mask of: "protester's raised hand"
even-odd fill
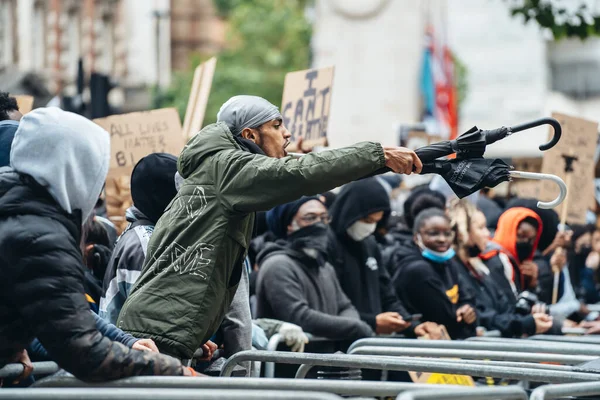
[[[536,334],[541,334],[545,333],[550,330],[553,324],[553,320],[552,317],[546,314],[542,313],[536,313],[532,315],[534,319],[535,323],[536,330]]]
[[[133,344],[132,349],[137,350],[145,351],[149,351],[158,353],[160,352],[155,343],[152,339],[140,339]]]
[[[465,304],[458,309],[456,313],[457,317],[457,322],[464,322],[469,325],[474,323],[476,320],[476,313],[474,309],[469,305]]]
[[[400,314],[396,312],[387,312],[376,315],[376,334],[389,334],[404,331],[409,325],[410,327],[410,322],[404,321]]]
[[[409,175],[413,172],[417,173],[417,174],[421,172],[423,166],[421,161],[414,151],[403,147],[392,147],[386,146],[384,148],[385,160],[386,166],[395,172]]]

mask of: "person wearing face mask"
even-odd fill
[[[541,218],[532,210],[522,207],[513,207],[504,212],[499,219],[492,245],[481,257],[490,271],[492,278],[507,298],[516,300],[517,296],[524,290],[535,290],[537,285],[538,267],[532,260],[539,243],[543,226]]]
[[[454,243],[458,256],[455,260],[458,266],[459,276],[466,292],[475,299],[479,325],[489,330],[499,330],[503,337],[519,337],[526,335],[542,334],[547,332],[553,327],[552,318],[542,313],[523,315],[516,312],[515,301],[506,297],[490,277],[490,271],[478,256],[488,247],[490,233],[487,227],[485,215],[471,203],[465,200],[452,202],[449,211],[452,229],[455,233],[455,239]]]
[[[600,300],[594,279],[594,275],[600,263],[600,258],[597,253],[592,251],[592,239],[595,228],[593,225],[577,225],[571,227],[573,231],[571,242],[571,250],[568,257],[568,263],[569,273],[573,287],[578,298],[588,304],[596,303]]]
[[[389,334],[401,332],[410,335],[421,336],[427,334],[438,338],[440,334],[438,325],[427,322],[418,325],[409,323],[410,315],[395,294],[392,287],[390,277],[381,260],[381,252],[373,235],[377,224],[389,210],[390,205],[387,193],[375,178],[368,178],[345,185],[340,192],[331,210],[332,220],[329,235],[327,255],[329,261],[334,267],[343,290],[357,309],[362,320],[368,323],[377,334]]]
[[[419,213],[414,222],[414,238],[411,255],[405,258],[404,265],[399,268],[393,277],[393,282],[398,296],[406,306],[409,312],[422,314],[424,319],[442,324],[446,327],[451,338],[456,339],[463,339],[475,335],[477,316],[474,305],[474,299],[469,297],[460,283],[457,267],[453,260],[456,254],[452,246],[454,235],[448,218],[442,209],[430,208]]]
[[[327,209],[318,197],[304,197],[296,201],[279,206],[268,212],[267,219],[269,228],[280,240],[269,244],[256,258],[260,266],[257,279],[257,317],[277,319],[298,325],[305,331],[317,336],[338,340],[353,340],[374,335],[369,325],[361,320],[359,314],[341,288],[334,269],[326,260],[327,227],[330,221]]]

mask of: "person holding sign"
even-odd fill
[[[108,172],[110,143],[108,133],[84,117],[55,108],[40,108],[29,113],[23,118],[15,135],[10,156],[10,168],[3,168],[0,177],[0,268],[2,275],[0,309],[0,366],[12,362],[27,362],[25,347],[36,337],[60,366],[80,379],[88,381],[103,381],[139,375],[190,375],[194,373],[175,359],[158,353],[134,350],[109,339],[99,331],[84,294],[84,269],[80,245],[82,222],[91,214]]]
[[[224,104],[218,114],[218,122],[206,127],[190,140],[179,157],[178,171],[185,180],[178,194],[158,222],[150,242],[143,270],[119,316],[118,326],[139,337],[152,338],[162,352],[184,359],[190,359],[196,350],[213,335],[222,321],[238,285],[253,229],[255,212],[264,211],[307,195],[321,193],[351,181],[365,177],[387,167],[398,173],[420,172],[422,164],[413,151],[399,147],[382,147],[379,143],[365,142],[348,147],[307,155],[298,160],[287,156],[286,149],[291,135],[283,124],[279,110],[265,99],[253,96],[235,96]]]

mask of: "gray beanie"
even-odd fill
[[[217,115],[217,122],[225,122],[234,136],[239,136],[244,128],[256,128],[269,121],[282,118],[278,108],[265,99],[257,96],[239,95],[231,98],[223,105]]]

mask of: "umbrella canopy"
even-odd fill
[[[495,187],[500,183],[510,180],[510,167],[505,163],[499,159],[492,159],[475,158],[471,159],[436,160],[431,162],[424,163],[421,174],[425,174],[434,173],[442,176],[459,198],[463,198],[485,187]]]
[[[415,150],[421,161],[426,162],[455,153],[458,159],[477,158],[482,157],[486,149],[486,145],[491,143],[488,139],[494,139],[494,142],[505,136],[508,132],[508,128],[504,127],[492,131],[481,130],[474,126],[456,139],[443,141],[426,146]]]

